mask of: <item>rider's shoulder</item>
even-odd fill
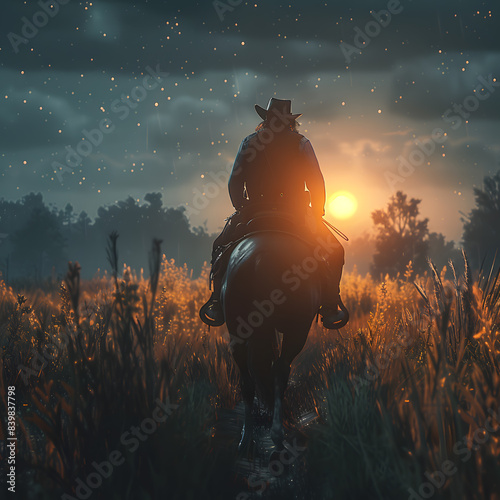
[[[242,141],[240,146],[240,150],[243,150],[247,148],[252,140],[257,136],[257,132],[255,132],[245,137]]]
[[[310,140],[306,137],[298,132],[294,132],[298,135],[297,140],[299,144],[299,146],[301,150],[305,150],[307,147],[311,146]]]
[[[254,132],[250,134],[243,139],[242,143],[247,143],[249,142],[258,135],[258,132]]]

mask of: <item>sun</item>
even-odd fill
[[[329,199],[328,207],[330,212],[335,218],[340,219],[347,219],[353,216],[357,210],[358,204],[357,200],[351,192],[345,191],[338,191],[332,195]]]

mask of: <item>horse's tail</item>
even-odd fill
[[[249,369],[255,381],[257,394],[262,403],[272,411],[274,402],[274,386],[273,365],[278,357],[278,343],[277,334],[275,330],[269,327],[255,332],[249,344],[248,354],[248,363]]]

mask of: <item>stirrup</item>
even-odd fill
[[[349,314],[347,310],[340,300],[338,308],[329,305],[327,306],[322,306],[319,313],[322,317],[322,323],[325,328],[334,330],[339,329],[346,325],[349,320]]]
[[[225,321],[224,314],[219,300],[211,298],[201,307],[199,313],[200,319],[207,325],[215,327],[223,325]]]

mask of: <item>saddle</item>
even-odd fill
[[[231,236],[231,240],[215,249],[212,260],[212,266],[209,278],[209,289],[214,284],[214,290],[210,299],[200,308],[200,319],[210,326],[220,326],[225,322],[224,314],[220,305],[219,296],[220,285],[232,252],[236,245],[250,236],[265,232],[287,234],[302,241],[313,250],[315,248],[313,234],[307,227],[305,219],[305,213],[301,213],[304,217],[303,223],[300,219],[301,215],[283,211],[276,208],[272,207],[266,209],[255,210],[247,217],[240,213],[241,219],[235,227]],[[338,329],[344,326],[349,320],[349,314],[337,292],[337,304],[322,306],[318,312],[322,317],[323,326],[330,329]],[[318,269],[321,270],[322,295],[326,289],[328,296],[329,282],[332,278],[332,271],[329,261],[322,257]]]
[[[238,224],[235,229],[235,238],[226,244],[220,247],[212,263],[212,268],[209,279],[209,286],[213,282],[213,278],[216,273],[224,272],[226,266],[232,251],[240,242],[253,235],[264,232],[269,232],[287,234],[301,240],[313,249],[314,245],[311,242],[311,234],[305,225],[305,221],[301,223],[297,214],[289,213],[285,213],[275,208],[271,207],[253,212],[251,216],[245,221]],[[326,260],[322,260],[322,264],[326,273],[328,270],[328,264]]]

